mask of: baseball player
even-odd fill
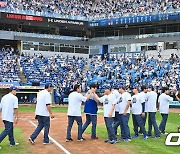
[[[115,107],[115,114],[113,127],[115,132],[115,135],[120,135],[117,133],[117,129],[120,124],[119,121],[119,106],[118,101]],[[114,94],[117,100],[119,98],[121,94],[120,94],[118,90],[119,88],[119,86],[117,85],[115,85],[113,91],[112,89],[112,94]]]
[[[51,142],[49,140],[49,135],[48,137],[50,126],[50,117],[53,118],[54,118],[54,116],[51,110],[51,106],[50,108],[51,102],[51,97],[50,92],[52,91],[52,87],[53,87],[51,83],[47,83],[45,86],[45,89],[39,92],[37,96],[37,101],[36,108],[35,112],[36,118],[38,121],[38,125],[37,127],[29,138],[29,140],[32,144],[36,144],[35,143],[34,139],[35,140],[43,128],[44,128],[44,138],[43,143],[44,145],[51,144]]]
[[[152,125],[154,128],[155,137],[154,135],[153,138],[160,138],[160,135],[156,120],[156,117],[155,117],[157,109],[156,106],[157,98],[157,94],[154,90],[153,86],[151,85],[148,86],[148,91],[146,95],[147,96],[146,99],[147,97],[148,111],[149,114],[148,119],[148,136],[152,136]]]
[[[147,140],[148,138],[145,128],[142,117],[142,110],[144,113],[143,109],[144,111],[143,106],[144,101],[145,103],[145,98],[140,96],[142,95],[139,92],[139,91],[138,87],[134,87],[133,90],[134,96],[133,94],[131,102],[132,108],[132,116],[134,129],[135,135],[131,137],[133,138],[137,138],[139,137],[138,130],[138,126],[140,127],[142,132],[144,136],[144,140]]]
[[[90,99],[85,102],[84,111],[86,115],[86,121],[82,127],[82,133],[84,133],[84,132],[91,122],[92,122],[92,128],[91,135],[91,139],[98,139],[97,135],[96,137],[96,133],[97,117],[97,112],[98,110],[97,103],[94,97],[94,94],[92,94],[90,98]],[[92,89],[95,89],[96,92],[97,88],[97,85],[95,84],[91,84],[90,87],[91,90],[88,91],[86,95],[87,96],[89,95]]]
[[[95,91],[95,89],[93,88],[91,88],[90,93],[87,97],[85,97],[80,93],[81,91],[81,86],[77,84],[74,87],[74,91],[70,93],[69,98],[68,96],[69,101],[68,106],[68,113],[67,111],[68,118],[68,122],[67,131],[66,142],[69,142],[74,140],[71,137],[71,130],[75,119],[76,123],[77,121],[78,129],[78,141],[82,141],[86,140],[82,137],[82,123],[81,110],[81,106],[82,102],[84,102],[90,99],[92,95]]]
[[[10,92],[4,96],[2,97],[0,106],[2,113],[2,119],[5,127],[4,131],[0,134],[0,142],[8,135],[10,143],[10,146],[13,146],[18,145],[20,144],[14,141],[13,123],[14,121],[15,123],[15,125],[18,121],[18,98],[16,96],[16,92],[17,88],[13,86],[11,87],[10,88]]]
[[[141,100],[145,101],[143,102],[142,103],[142,108],[143,106],[142,114],[142,118],[144,126],[145,127],[147,115],[148,105],[147,107],[147,103],[146,99],[147,101],[146,96],[147,90],[146,86],[141,86],[141,92],[139,94],[141,98]],[[141,127],[139,133],[142,134],[142,132]]]
[[[162,120],[159,126],[159,130],[161,133],[162,134],[168,134],[166,133],[165,132],[166,122],[167,122],[169,110],[169,102],[173,101],[173,98],[168,95],[169,93],[169,88],[167,87],[163,87],[162,92],[162,93],[159,97],[158,101],[159,105],[159,112],[161,113],[162,119]]]
[[[131,97],[130,93],[126,91],[126,90],[125,86],[121,86],[119,89],[119,91],[121,95],[118,99],[117,101],[119,104],[119,116],[121,132],[121,138],[118,139],[121,140],[125,140],[123,141],[127,142],[131,141],[130,132],[129,126],[128,125],[130,113],[130,109]]]
[[[96,93],[95,95],[95,99],[101,103],[103,103],[104,112],[104,116],[105,124],[107,129],[108,135],[108,139],[103,142],[107,143],[116,144],[116,138],[115,133],[113,127],[113,123],[114,119],[113,119],[115,116],[115,111],[116,99],[115,94],[114,96],[111,92],[111,87],[109,86],[105,86],[104,96],[99,98]]]

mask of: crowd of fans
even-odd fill
[[[15,48],[10,47],[12,48],[6,48],[8,49],[2,48],[0,51],[0,82],[15,82],[15,81],[19,82],[20,80],[19,76],[18,75],[17,63],[18,59],[16,52],[14,49]]]
[[[161,58],[157,59],[145,57],[135,58],[136,59],[126,57],[126,59],[122,58],[117,59],[113,57],[108,60],[105,58],[104,60],[100,60],[101,58],[97,56],[91,59],[90,68],[88,72],[87,73],[89,77],[88,80],[95,82],[99,85],[99,89],[103,89],[103,86],[108,84],[112,87],[116,87],[116,84],[121,84],[125,86],[129,86],[131,89],[135,84],[136,86],[147,85],[152,84],[155,88],[156,90],[160,90],[163,86],[167,86],[173,89],[179,89],[180,79],[180,58],[176,55],[171,55],[170,59],[166,60],[162,60]]]
[[[88,86],[92,83],[96,83],[98,86],[98,91],[103,93],[104,86],[109,85],[113,88],[116,88],[117,84],[127,86],[131,89],[134,85],[139,86],[152,84],[158,92],[163,86],[167,86],[173,89],[179,89],[180,81],[180,58],[176,55],[172,54],[168,60],[164,60],[160,57],[161,58],[156,59],[152,57],[144,57],[140,56],[135,58],[125,57],[127,58],[122,57],[116,58],[114,56],[110,57],[106,57],[103,59],[99,56],[93,56],[90,61],[88,70],[84,69],[87,64],[88,60],[84,58],[76,57],[64,57],[61,55],[57,55],[50,57],[45,57],[41,54],[39,54],[32,56],[22,53],[20,60],[13,48],[9,48],[5,49],[4,48],[0,50],[0,82],[20,82],[20,79],[18,75],[18,71],[17,66],[20,61],[21,70],[25,75],[30,85],[34,82],[38,82],[42,85],[48,82],[52,83],[56,86],[55,97],[59,99],[61,98],[61,102],[69,93],[73,88],[74,84],[78,83],[82,85],[82,91],[86,91]]]
[[[29,11],[40,12],[55,13],[66,16],[79,16],[93,19],[117,17],[129,15],[145,15],[155,13],[163,13],[167,11],[175,11],[175,10],[180,8],[180,1],[178,0],[105,0],[107,1],[101,0],[53,0],[55,1],[47,0],[42,0],[44,1],[36,0],[7,0],[7,3],[6,8],[10,8],[12,10],[20,10]]]
[[[32,84],[32,82],[38,82],[42,85],[48,82],[53,83],[57,88],[57,95],[63,95],[68,94],[73,87],[77,82],[82,84],[83,80],[82,72],[85,65],[85,61],[88,61],[83,58],[75,57],[75,56],[71,58],[67,56],[66,58],[62,57],[62,55],[57,55],[50,57],[45,57],[41,54],[39,54],[32,56],[22,54],[20,62],[23,70],[27,79],[30,84]]]

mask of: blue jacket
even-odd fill
[[[89,99],[89,100],[85,102],[84,112],[87,114],[96,115],[98,110],[97,103],[95,100],[91,99]]]

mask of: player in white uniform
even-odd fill
[[[115,133],[113,127],[113,122],[115,115],[115,106],[117,102],[116,99],[115,95],[111,93],[111,87],[109,86],[105,86],[104,96],[99,98],[96,93],[95,95],[95,99],[101,103],[103,103],[104,112],[104,116],[105,124],[107,129],[108,135],[108,139],[104,141],[107,143],[108,142],[112,144],[115,144],[116,142],[116,138]]]
[[[54,118],[54,114],[53,116],[50,105],[52,104],[50,92],[52,91],[52,87],[53,87],[51,83],[47,83],[45,86],[45,89],[39,92],[37,96],[37,101],[35,113],[36,114],[36,118],[38,121],[38,125],[37,127],[29,138],[29,141],[33,144],[35,144],[34,140],[35,140],[43,128],[44,128],[44,138],[43,143],[44,145],[48,144],[52,144],[51,143],[49,140],[49,135],[48,137],[50,126],[50,117],[53,118]]]
[[[130,134],[130,130],[128,125],[130,113],[130,107],[131,97],[130,93],[129,93],[125,91],[127,89],[123,86],[122,85],[119,89],[119,91],[121,95],[118,99],[117,101],[119,104],[119,118],[120,122],[121,134],[121,138],[119,138],[119,140],[123,140],[126,142],[132,141],[129,139],[131,139]]]
[[[159,105],[159,112],[161,113],[162,119],[162,120],[159,126],[159,130],[161,133],[162,134],[166,134],[165,131],[166,123],[168,118],[169,108],[169,102],[173,101],[173,98],[168,95],[169,93],[169,88],[167,87],[163,87],[162,92],[162,93],[159,97],[158,101]]]
[[[71,137],[71,131],[74,121],[76,121],[78,126],[78,141],[82,141],[86,140],[82,137],[82,123],[81,110],[81,106],[82,102],[86,102],[84,101],[89,100],[93,92],[94,94],[95,90],[94,88],[91,88],[90,94],[86,97],[83,96],[80,92],[81,92],[81,88],[80,85],[76,84],[74,87],[74,91],[73,92],[69,94],[68,101],[69,99],[68,108],[68,113],[67,111],[68,118],[68,122],[67,131],[66,142],[73,141],[73,139]]]
[[[147,140],[148,138],[145,128],[142,117],[143,104],[145,101],[145,97],[142,97],[140,93],[139,94],[139,90],[138,87],[134,87],[133,90],[134,96],[133,94],[131,102],[132,108],[132,116],[134,129],[135,135],[131,138],[137,138],[139,137],[138,130],[138,126],[140,127],[142,132],[144,136],[144,140]]]
[[[0,135],[0,142],[8,135],[10,143],[10,146],[19,145],[19,143],[16,143],[14,140],[13,126],[13,122],[17,123],[18,119],[18,98],[16,96],[16,92],[17,88],[13,86],[11,87],[10,88],[10,93],[9,93],[2,97],[0,107],[2,111],[2,118],[5,128],[5,129]]]
[[[152,125],[154,128],[155,137],[154,135],[153,138],[160,138],[160,135],[156,120],[156,117],[155,117],[157,109],[156,106],[157,98],[157,94],[154,90],[153,86],[151,85],[148,86],[148,91],[146,95],[147,95],[148,112],[149,113],[148,120],[148,136],[152,136]]]
[[[145,101],[143,102],[142,103],[142,108],[143,106],[142,112],[142,116],[144,127],[145,127],[147,115],[147,106],[148,108],[147,103],[146,96],[147,90],[146,86],[141,86],[141,90],[140,94],[141,100]],[[142,132],[141,127],[139,133],[142,134]]]
[[[113,127],[115,132],[115,135],[120,135],[117,133],[117,129],[120,124],[119,121],[119,106],[118,101],[115,107],[115,114]],[[112,89],[112,94],[114,94],[117,100],[119,98],[121,94],[120,94],[118,90],[119,88],[119,86],[117,85],[115,85],[113,91]]]

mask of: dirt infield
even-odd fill
[[[170,110],[169,108],[170,112],[176,113],[180,113],[180,108],[170,108]]]
[[[86,138],[86,141],[82,142],[80,142],[76,141],[77,137],[77,130],[76,123],[73,124],[75,124],[72,129],[72,138],[75,140],[72,142],[65,142],[66,135],[67,121],[67,115],[64,113],[56,113],[55,115],[55,119],[51,120],[50,136],[54,139],[72,154],[80,154],[84,153],[89,154],[95,153],[99,154],[103,154],[118,153],[118,154],[125,153],[131,153],[128,151],[126,151],[117,147],[115,146],[117,145],[111,145],[108,143],[104,143],[102,139],[95,140],[91,140],[89,134],[85,134],[82,136]],[[40,134],[36,140],[35,139],[36,144],[34,145],[29,144],[32,150],[32,154],[59,154],[64,153],[63,151],[54,144],[50,145],[43,145],[43,134]],[[37,124],[37,122],[34,118],[34,113],[19,113],[19,119],[20,117],[18,124],[14,126],[22,129],[24,135],[28,143],[28,138],[35,128],[29,121],[31,121],[36,124]],[[98,116],[98,125],[100,125],[104,124],[103,116]],[[4,126],[3,125],[1,121],[0,123],[0,127]],[[84,118],[84,114],[83,117],[83,121],[85,121]]]

